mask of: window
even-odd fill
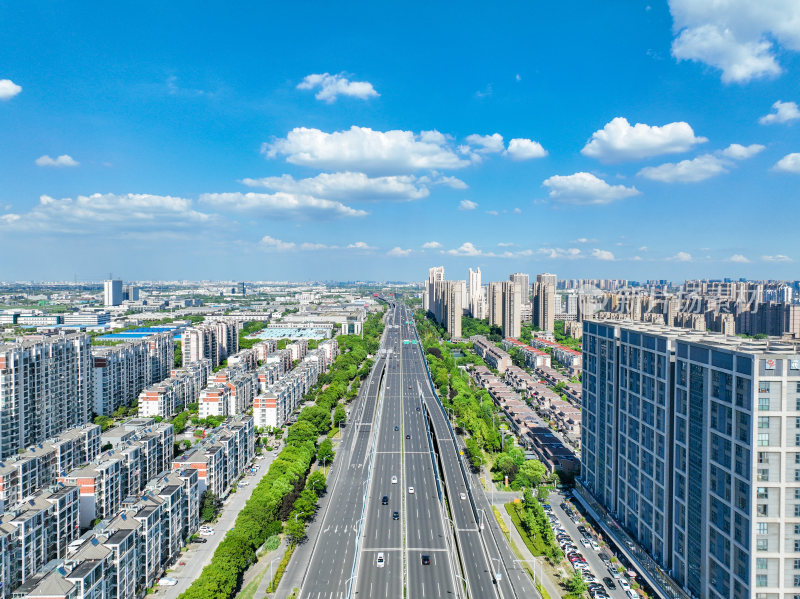
[[[761,410],[765,411],[770,410],[770,398],[768,397],[759,397],[758,400],[758,409]]]
[[[757,515],[761,517],[767,517],[768,515],[768,506],[765,504],[759,504],[757,507]]]
[[[794,575],[793,578],[795,587],[800,586],[800,575]]]
[[[757,558],[756,561],[756,569],[760,570],[764,570],[768,569],[768,560],[765,558]]]
[[[769,481],[769,469],[767,468],[759,468],[757,471],[757,480],[762,482],[765,481]]]
[[[760,499],[768,499],[768,489],[764,487],[758,487],[757,490],[757,497]]]
[[[765,574],[757,574],[756,577],[756,586],[759,587],[764,587],[768,586],[768,576]]]
[[[758,446],[768,446],[770,445],[769,438],[769,433],[759,433],[757,442]]]
[[[796,417],[795,420],[795,428],[800,428],[800,417]]]
[[[761,535],[765,535],[768,534],[768,524],[764,522],[758,522],[757,525],[757,534]]]
[[[795,464],[800,464],[800,453],[795,453],[794,456],[794,460]]]
[[[757,455],[757,462],[760,464],[764,464],[768,463],[767,453],[765,452],[758,452]],[[800,456],[800,454],[795,454],[799,456]]]
[[[793,569],[798,570],[800,570],[800,559],[794,559],[793,562]]]
[[[797,398],[796,401],[796,411],[800,411],[800,398]]]
[[[758,428],[761,429],[769,429],[770,425],[770,418],[767,416],[759,416],[758,419]]]
[[[800,524],[795,524],[794,527],[794,534],[796,535],[800,535]],[[800,561],[799,559],[798,561]]]
[[[800,517],[800,504],[795,504],[794,507],[794,517]]]
[[[795,446],[800,446],[800,434],[796,434],[795,437]]]
[[[794,478],[795,482],[800,482],[800,469],[795,469],[794,474]]]
[[[794,498],[800,500],[800,489],[794,489]]]
[[[760,381],[758,387],[758,392],[761,393],[769,393],[770,391],[770,382],[768,381]]]
[[[756,544],[756,550],[759,551],[768,551],[768,540],[766,539],[757,539]]]
[[[795,540],[794,543],[794,552],[800,552],[800,540]]]

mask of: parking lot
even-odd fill
[[[550,495],[550,511],[548,512],[556,537],[570,562],[575,562],[572,568],[580,570],[584,578],[590,585],[590,595],[595,599],[638,599],[638,594],[632,590],[628,593],[626,587],[630,589],[628,579],[616,572],[616,568],[609,568],[611,554],[599,545],[599,539],[592,537],[580,523],[579,515],[573,506],[566,504],[564,495],[555,492]],[[566,575],[571,576],[573,572],[568,567]],[[614,588],[609,584],[610,580]]]

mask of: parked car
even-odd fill
[[[616,585],[611,577],[607,576],[603,578],[603,581],[608,588],[614,590],[612,589],[616,589]]]
[[[177,585],[178,581],[176,578],[169,577],[165,577],[160,579],[159,578],[158,585],[161,586],[173,586]]]

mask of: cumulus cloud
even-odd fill
[[[430,193],[427,185],[419,183],[419,179],[412,175],[370,177],[364,173],[346,171],[335,173],[322,173],[312,178],[296,180],[290,175],[286,174],[279,177],[268,177],[257,179],[245,178],[241,182],[250,187],[260,187],[283,192],[308,195],[337,200],[373,200],[377,199],[414,200],[427,197]],[[431,178],[426,178],[426,183],[432,183]]]
[[[12,81],[8,79],[0,79],[0,101],[5,101],[11,99],[22,91],[22,87],[16,84]]]
[[[582,205],[597,204],[606,204],[618,200],[634,196],[640,193],[635,187],[626,187],[622,185],[610,185],[603,180],[590,173],[584,172],[580,172],[567,176],[555,175],[545,180],[542,184],[550,189],[549,197],[562,202]]]
[[[671,257],[667,258],[667,260],[681,262],[690,262],[694,259],[691,254],[687,252],[680,251],[675,255]]]
[[[265,248],[271,249],[279,251],[286,251],[294,249],[297,245],[293,242],[286,242],[276,238],[266,235],[261,239],[260,244]]]
[[[768,262],[790,262],[793,260],[786,255],[780,254],[774,255],[765,255],[761,256],[762,260]]]
[[[544,157],[548,154],[541,144],[531,139],[519,138],[514,138],[509,141],[508,148],[504,154],[513,160],[518,160],[518,161]]]
[[[607,261],[615,261],[615,256],[611,251],[599,249],[596,248],[592,250],[592,256],[598,260]]]
[[[279,192],[273,194],[255,193],[237,193],[212,193],[202,194],[199,198],[200,202],[229,211],[244,212],[276,218],[308,220],[344,217],[358,217],[365,216],[368,212],[352,208],[340,202],[317,198],[312,196]]]
[[[782,158],[774,165],[773,170],[781,172],[800,174],[800,153],[790,153]]]
[[[40,202],[27,213],[7,213],[0,216],[0,229],[85,234],[88,227],[97,226],[102,232],[115,233],[121,230],[154,229],[160,230],[194,226],[213,221],[213,216],[194,210],[190,199],[180,197],[145,194],[96,194],[59,199],[44,195],[40,197]]]
[[[473,201],[464,199],[466,200],[462,200],[459,204],[459,210],[466,211],[474,210],[478,207],[477,203]]]
[[[568,248],[564,249],[560,248],[540,248],[537,253],[551,259],[576,259],[585,257],[581,250],[578,248]]]
[[[654,167],[646,167],[640,170],[637,174],[648,179],[669,183],[679,182],[683,183],[698,182],[720,174],[728,172],[725,161],[710,154],[706,154],[690,160],[686,160],[676,163],[667,163]]]
[[[591,138],[581,151],[583,155],[598,159],[604,162],[615,162],[640,159],[663,154],[684,152],[692,148],[695,144],[706,142],[707,138],[695,136],[692,126],[685,122],[675,122],[660,126],[650,126],[641,122],[631,126],[625,117],[616,117],[600,130],[594,132]]]
[[[739,263],[750,263],[750,260],[743,255],[741,254],[733,254],[728,260],[732,262]]]
[[[311,74],[306,76],[297,88],[303,90],[309,90],[318,89],[315,98],[330,103],[335,102],[338,96],[347,96],[366,100],[367,99],[379,96],[371,83],[366,81],[351,81],[342,73],[332,75],[326,72],[321,74]]]
[[[498,153],[504,151],[504,143],[502,135],[495,133],[491,135],[485,135],[473,134],[466,137],[466,141],[472,146],[475,146],[474,151],[480,154]]]
[[[347,246],[348,249],[365,250],[373,250],[377,248],[368,245],[366,242],[361,241],[357,241],[349,244]]]
[[[287,162],[298,165],[337,170],[351,170],[382,174],[403,173],[424,169],[453,169],[465,167],[471,163],[456,154],[445,136],[437,131],[425,131],[418,133],[400,130],[378,131],[364,127],[353,126],[348,130],[329,133],[313,128],[298,127],[291,130],[285,138],[278,138],[262,145],[262,153],[268,158],[285,156]]]
[[[671,48],[674,58],[700,62],[721,70],[723,83],[745,83],[754,79],[777,76],[783,71],[775,58],[780,46],[793,51],[800,51],[800,4],[795,0],[761,0],[757,2],[750,0],[669,0],[676,36]]]
[[[76,167],[80,164],[70,156],[66,154],[53,158],[48,155],[43,155],[35,160],[35,165],[42,167]]]
[[[410,255],[412,251],[411,249],[404,249],[400,246],[396,246],[387,252],[387,255],[391,256],[402,257]]]
[[[482,251],[478,249],[470,242],[464,242],[459,248],[447,250],[447,254],[459,256],[476,256],[481,255]]]
[[[722,156],[736,160],[742,160],[751,158],[765,149],[765,145],[753,144],[746,146],[734,143],[719,152]]]
[[[800,119],[800,110],[795,102],[783,102],[779,100],[772,104],[773,112],[759,118],[759,123],[764,125],[773,124],[778,124],[787,123],[795,120]]]
[[[442,244],[436,241],[430,241],[423,244],[421,248],[428,249],[437,249],[442,247]]]

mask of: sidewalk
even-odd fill
[[[545,571],[544,561],[545,557],[534,557],[530,551],[511,520],[503,504],[495,502],[495,505],[500,513],[503,520],[504,525],[508,528],[513,546],[522,554],[524,560],[530,560],[530,562],[538,562],[536,566],[532,563],[527,564],[538,576],[535,581],[544,587],[551,599],[557,599],[562,597],[563,592],[552,579],[548,572]],[[544,573],[543,577],[540,573]]]
[[[262,579],[255,593],[254,597],[259,598],[265,597],[267,592],[267,587],[271,581],[275,571],[287,548],[286,540],[282,537],[280,546],[275,550],[268,553],[261,558],[257,564],[256,567],[267,571]],[[256,571],[255,575],[259,574]],[[272,567],[270,571],[270,564]]]

